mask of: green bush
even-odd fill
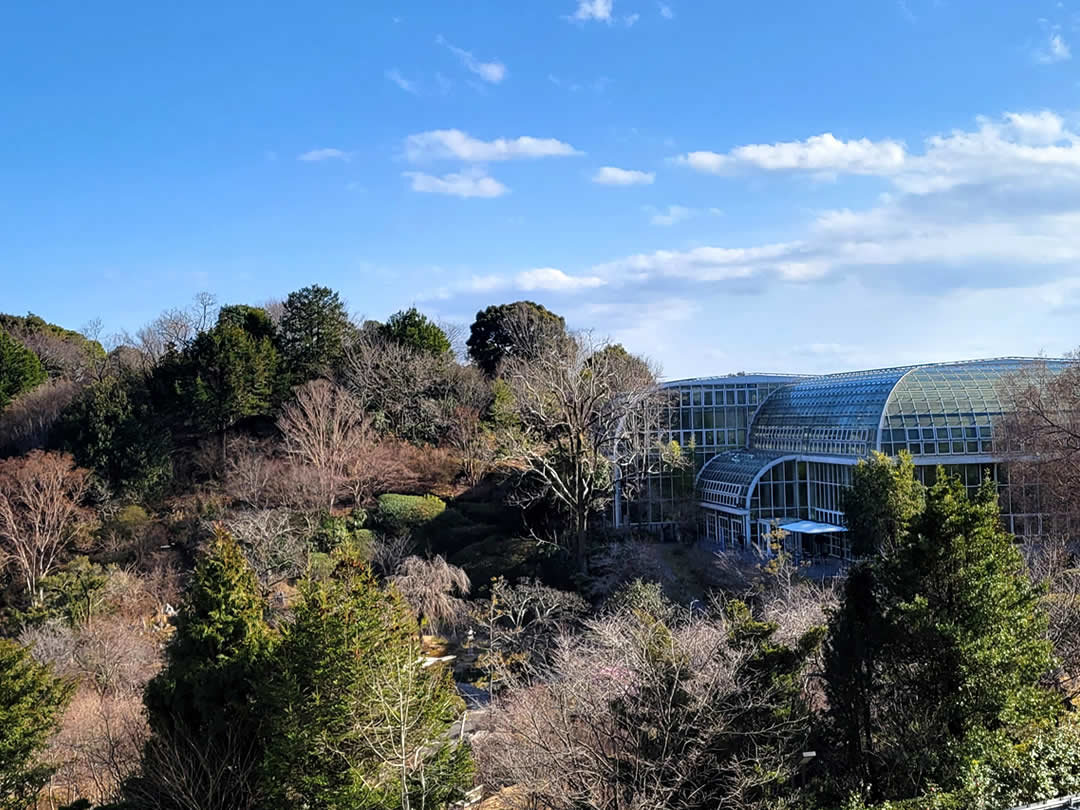
[[[393,533],[403,533],[419,527],[441,515],[446,509],[446,503],[436,496],[430,495],[419,496],[395,494],[386,494],[379,497],[376,518],[379,529]]]
[[[343,544],[357,542],[365,544],[369,547],[373,538],[371,532],[363,528],[368,516],[366,511],[358,508],[347,515],[333,515],[327,512],[321,517],[320,522],[312,538],[312,545],[318,552],[329,553]]]

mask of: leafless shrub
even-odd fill
[[[589,598],[603,598],[612,594],[625,584],[638,579],[648,582],[665,582],[671,579],[672,573],[663,560],[656,544],[629,540],[610,542],[596,549],[590,558],[590,576],[586,585]]]
[[[51,797],[68,803],[78,798],[84,798],[96,803],[106,803],[116,798],[119,785],[137,769],[141,750],[149,734],[139,694],[105,695],[86,688],[77,691],[63,718],[60,730],[51,742],[50,756],[61,765],[51,783]]]
[[[287,509],[271,509],[267,510],[247,510],[230,514],[223,522],[225,527],[241,545],[246,558],[265,589],[269,590],[279,583],[299,577],[307,567],[309,547],[305,534]]]
[[[369,331],[361,333],[348,349],[343,381],[364,410],[381,420],[394,435],[410,441],[438,443],[452,430],[455,409],[462,406],[483,409],[490,399],[490,387],[476,369],[457,365],[450,356],[417,351],[394,342],[384,340],[375,333]]]
[[[395,586],[416,614],[421,633],[425,623],[434,631],[460,625],[465,617],[465,602],[455,594],[468,595],[471,585],[468,577],[462,569],[449,564],[441,555],[429,560],[413,556],[405,559],[390,578],[390,582]]]
[[[711,807],[747,808],[784,806],[773,797],[764,802],[759,794],[766,784],[792,775],[791,751],[798,751],[810,728],[805,715],[776,713],[787,697],[748,674],[745,651],[728,643],[729,628],[722,618],[698,616],[674,628],[621,613],[590,622],[585,633],[560,639],[550,678],[496,698],[487,731],[473,742],[482,781],[490,786],[516,785],[523,795],[522,807],[601,809]],[[772,717],[772,722],[752,729],[751,717]]]
[[[1028,541],[1024,547],[1024,554],[1032,581],[1046,585],[1047,591],[1043,602],[1049,616],[1048,634],[1061,668],[1059,681],[1073,699],[1080,694],[1080,560],[1075,543],[1064,537],[1059,536]]]
[[[64,622],[55,620],[41,625],[25,627],[19,635],[19,642],[28,648],[36,661],[42,664],[50,665],[55,673],[61,677],[74,677],[77,671],[75,661],[76,649],[78,641],[76,631]]]
[[[226,724],[226,736],[216,737],[213,746],[203,737],[173,724],[171,732],[164,728],[150,739],[144,751],[144,766],[140,775],[125,784],[126,797],[137,806],[175,808],[179,810],[254,810],[260,799],[255,790],[257,770],[260,764],[258,740],[252,735],[241,736],[235,724]]]
[[[292,459],[308,468],[314,473],[324,508],[332,508],[340,496],[347,490],[354,473],[361,469],[375,442],[374,433],[360,405],[347,391],[327,380],[320,379],[309,382],[297,389],[294,400],[285,406],[277,424],[284,438],[284,451]]]
[[[589,609],[588,603],[579,595],[549,587],[534,579],[525,579],[513,584],[500,577],[492,582],[487,600],[471,602],[469,607],[471,626],[475,635],[474,644],[481,650],[477,663],[484,672],[489,692],[495,689],[521,685],[531,679],[545,679],[550,676],[551,655],[560,638],[579,629],[581,622]]]
[[[64,410],[74,399],[79,390],[79,385],[69,380],[61,379],[50,379],[45,383],[17,397],[0,414],[0,450],[15,454],[21,454],[46,445],[50,434]]]
[[[402,564],[413,552],[416,544],[409,533],[399,533],[380,534],[376,536],[372,545],[372,564],[377,573],[384,578],[390,578],[401,568]]]
[[[272,486],[280,473],[281,462],[272,457],[272,445],[268,442],[246,438],[234,439],[231,444],[226,464],[224,484],[226,493],[232,498],[254,508],[267,508],[273,505],[268,502]]]
[[[35,451],[26,456],[0,461],[0,544],[5,555],[16,567],[32,600],[40,601],[39,582],[60,563],[63,552],[89,520],[89,513],[80,505],[88,486],[89,471],[76,467],[71,455]]]

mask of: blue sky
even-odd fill
[[[35,313],[75,328],[98,316],[108,331],[132,330],[205,289],[224,302],[261,302],[314,282],[338,288],[358,315],[379,319],[413,303],[435,317],[466,324],[486,304],[529,297],[658,361],[669,377],[747,370],[808,372],[1003,354],[1063,353],[1080,343],[1075,325],[1080,308],[1080,13],[1079,0],[832,0],[762,4],[688,0],[529,0],[525,2],[193,3],[9,3],[0,32],[0,310]]]

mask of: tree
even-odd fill
[[[747,606],[734,603],[725,610],[673,611],[667,622],[629,607],[588,622],[584,632],[561,640],[548,674],[530,684],[511,688],[498,697],[489,732],[475,741],[481,776],[487,785],[513,785],[516,795],[540,808],[609,810],[632,807],[689,810],[790,807],[799,796],[794,784],[798,757],[810,732],[810,714],[800,689],[801,676],[822,635],[820,628],[803,636],[791,647],[773,641],[776,626],[754,617]]]
[[[0,314],[0,329],[33,353],[40,361],[48,376],[80,383],[84,383],[94,375],[94,371],[102,367],[106,354],[100,343],[78,332],[50,323],[29,312],[25,317]],[[4,367],[4,362],[0,359],[0,368]]]
[[[379,333],[384,339],[421,353],[440,355],[448,353],[452,344],[443,330],[414,307],[391,315],[385,324],[380,326]]]
[[[140,372],[123,371],[84,388],[63,414],[58,425],[56,445],[73,454],[80,464],[92,469],[117,492],[128,497],[141,498],[160,488],[172,475],[170,434],[153,409],[145,379]]]
[[[948,789],[959,785],[970,758],[986,759],[988,744],[1005,744],[1014,730],[1054,720],[1061,700],[1040,685],[1053,665],[1040,589],[1029,581],[1012,537],[1001,530],[995,487],[989,482],[970,500],[962,483],[939,472],[935,484],[925,491],[895,475],[907,462],[890,469],[879,458],[855,477],[856,501],[867,505],[878,498],[882,514],[880,551],[849,573],[841,606],[831,618],[826,649],[825,672],[833,755],[829,769],[842,791],[864,785],[875,799],[900,799],[918,795],[932,784]]]
[[[435,354],[385,339],[369,330],[352,342],[347,352],[342,376],[345,385],[375,422],[399,437],[414,442],[440,443],[456,429],[457,410],[463,406],[485,410],[491,397],[490,383],[474,369],[459,366],[448,351]]]
[[[364,477],[360,471],[374,448],[374,431],[360,406],[346,390],[324,379],[310,381],[297,389],[294,400],[286,405],[278,422],[284,441],[285,452],[298,463],[304,465],[315,473],[325,509],[331,509],[353,480]]]
[[[444,734],[462,707],[448,671],[439,666],[425,667],[415,632],[415,622],[396,590],[381,591],[365,563],[347,555],[340,557],[332,579],[305,583],[294,621],[285,629],[270,691],[272,727],[265,771],[275,806],[308,806],[328,809],[437,807],[460,795],[472,779],[467,749],[450,744]]]
[[[37,795],[46,784],[54,770],[51,765],[42,761],[41,756],[46,750],[49,739],[58,728],[61,716],[72,692],[72,684],[56,679],[48,667],[35,663],[26,648],[9,639],[0,639],[0,807],[4,810],[21,810],[35,803]]]
[[[12,399],[44,382],[47,376],[45,370],[36,354],[4,331],[0,330],[0,410],[5,409]]]
[[[64,551],[89,519],[81,504],[88,485],[88,471],[77,466],[69,454],[49,453],[35,450],[25,456],[0,461],[0,542],[8,559],[14,562],[26,586],[28,596],[35,605],[41,601],[39,584],[60,562]]]
[[[141,773],[125,786],[125,793],[136,807],[166,810],[196,808],[251,808],[259,805],[257,770],[262,758],[261,722],[266,718],[256,705],[257,686],[269,666],[273,638],[263,618],[267,610],[256,579],[235,539],[219,529],[198,564],[187,599],[176,623],[176,631],[165,652],[165,668],[148,684],[144,698],[152,736],[144,751]]]
[[[511,388],[520,427],[514,426],[503,433],[510,452],[524,470],[523,492],[527,501],[549,500],[563,516],[562,541],[575,552],[579,566],[585,569],[587,537],[591,518],[608,504],[612,496],[612,468],[633,469],[641,467],[635,462],[650,450],[648,432],[639,428],[644,424],[653,424],[663,400],[650,368],[637,358],[613,350],[584,333],[544,344],[530,357],[515,357],[504,364],[503,375]]]
[[[226,321],[216,325],[213,329],[200,333],[182,353],[170,352],[155,371],[159,389],[163,389],[166,397],[173,395],[171,405],[178,419],[191,422],[198,429],[218,435],[222,463],[226,460],[227,433],[241,419],[269,413],[273,404],[279,363],[278,354],[269,338],[256,339],[242,328]]]
[[[331,373],[340,365],[347,340],[352,329],[345,307],[337,293],[325,287],[313,285],[291,293],[284,302],[282,315],[279,325],[280,342],[285,366],[294,384],[300,384],[316,377]]]
[[[471,586],[468,576],[461,568],[450,564],[441,555],[429,560],[414,556],[406,558],[389,580],[416,613],[419,637],[422,641],[425,622],[435,631],[442,627],[460,623],[465,615],[465,604],[455,593],[467,596]]]
[[[1073,361],[1062,369],[1038,361],[1003,379],[1001,397],[1010,404],[1009,410],[994,426],[994,450],[1010,457],[1008,469],[1008,496],[1014,503],[1013,512],[1053,516],[1058,522],[1054,528],[1044,527],[1042,534],[1061,533],[1076,537],[1080,516],[1076,494],[1080,485],[1080,355],[1073,354]]]
[[[274,342],[277,338],[277,329],[269,314],[262,308],[245,305],[230,305],[219,308],[217,323],[235,326],[245,331],[257,341],[266,338]]]
[[[845,491],[843,503],[848,531],[847,538],[854,556],[863,557],[880,550],[886,553],[910,530],[911,523],[924,507],[924,491],[914,476],[914,466],[910,455],[904,450],[896,460],[877,452],[866,461],[855,466],[852,472],[852,486]]]
[[[565,332],[565,320],[538,304],[528,301],[520,301],[509,304],[490,306],[478,313],[471,327],[467,345],[470,358],[489,377],[495,376],[504,360],[512,358],[527,359],[535,357],[540,350],[559,340]]]

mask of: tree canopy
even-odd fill
[[[934,785],[949,789],[959,786],[971,757],[982,760],[1007,743],[1018,730],[1052,721],[1060,710],[1060,699],[1041,684],[1053,666],[1050,646],[1046,638],[1047,617],[1040,605],[1040,589],[1030,581],[1012,537],[1001,529],[995,488],[989,482],[971,499],[962,483],[941,473],[929,489],[910,481],[910,460],[895,464],[879,457],[864,464],[854,480],[853,503],[878,503],[881,551],[854,567],[846,580],[843,603],[830,622],[824,665],[837,780],[855,790],[862,783],[877,800],[913,798]]]
[[[348,315],[338,293],[326,287],[312,285],[289,294],[284,304],[279,329],[283,359],[295,385],[337,369],[343,357],[347,339],[352,328]]]
[[[0,330],[0,410],[5,409],[12,399],[44,382],[46,378],[46,371],[37,355],[5,331]]]
[[[379,327],[379,333],[383,338],[415,351],[436,355],[446,354],[451,348],[450,340],[442,329],[414,307],[393,314],[388,318],[387,322]]]
[[[467,345],[470,358],[487,376],[495,376],[502,362],[509,358],[529,359],[535,357],[539,346],[558,340],[565,332],[565,322],[562,317],[531,301],[520,301],[509,304],[493,305],[478,312],[471,328]]]

